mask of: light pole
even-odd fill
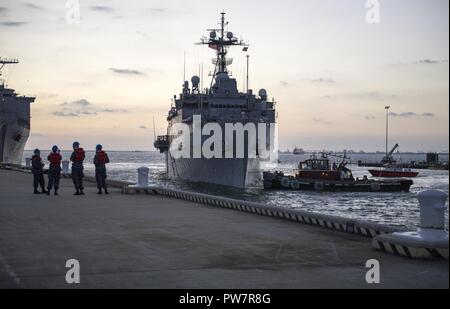
[[[389,111],[391,107],[389,106],[387,106],[385,107],[386,111],[386,159],[388,155],[388,146],[389,130]]]

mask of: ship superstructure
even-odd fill
[[[21,96],[16,93],[14,89],[8,88],[5,83],[1,78],[1,71],[5,65],[12,64],[19,64],[18,60],[14,59],[8,59],[0,58],[0,163],[17,164],[21,164],[24,148],[30,133],[30,104],[36,99],[33,97]]]
[[[227,158],[223,157],[219,158],[191,157],[175,158],[171,152],[172,144],[179,134],[171,129],[178,123],[184,123],[192,128],[195,117],[201,116],[202,128],[207,124],[216,123],[225,131],[225,124],[253,124],[257,125],[265,124],[267,128],[266,144],[273,141],[275,132],[270,130],[270,126],[276,123],[275,101],[269,99],[266,90],[261,89],[256,96],[247,86],[246,91],[239,92],[236,81],[228,70],[228,66],[232,64],[233,60],[227,57],[230,47],[238,46],[247,51],[248,45],[235,37],[233,33],[225,29],[228,24],[225,19],[225,13],[221,13],[220,29],[209,29],[209,37],[204,37],[199,44],[207,46],[216,51],[216,56],[213,60],[214,70],[209,88],[203,89],[200,85],[201,79],[197,76],[192,77],[191,82],[185,81],[180,96],[174,96],[174,101],[167,118],[168,124],[167,135],[158,137],[155,147],[165,154],[167,173],[172,179],[180,179],[197,182],[202,182],[244,188],[249,186],[261,179],[262,175],[260,164],[262,160],[257,154],[254,158],[250,156]],[[248,138],[245,142],[246,154],[249,146]],[[191,155],[195,151],[190,143],[190,148]],[[202,143],[209,137],[202,136]],[[236,144],[232,141],[232,147],[237,148]],[[271,145],[266,145],[268,150]]]

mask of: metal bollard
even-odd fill
[[[422,229],[437,229],[441,230],[445,229],[445,219],[446,201],[448,197],[446,193],[442,191],[434,190],[426,190],[418,193],[417,197],[419,201],[420,207],[420,225]]]
[[[26,167],[31,167],[31,158],[25,158],[25,161]]]
[[[434,190],[421,191],[417,196],[420,206],[420,228],[415,231],[398,232],[396,233],[376,236],[372,244],[375,249],[391,252],[412,258],[428,259],[439,258],[449,260],[449,254],[448,250],[449,244],[449,235],[445,228],[445,219],[446,203],[448,196],[445,192]]]
[[[142,167],[137,169],[138,175],[138,187],[142,187],[143,188],[148,187],[149,183],[149,168],[145,167]]]
[[[69,170],[69,166],[70,162],[66,160],[64,161],[62,161],[62,174],[64,175],[68,175],[70,174]]]

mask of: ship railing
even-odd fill
[[[169,135],[165,135],[161,136],[158,136],[156,141],[159,142],[167,142],[169,137],[167,136]]]

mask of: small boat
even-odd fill
[[[306,153],[304,149],[300,148],[297,148],[297,147],[293,150],[293,154],[296,155],[304,155]]]
[[[338,165],[334,162],[331,166],[328,156],[324,153],[321,158],[317,158],[314,154],[311,159],[299,163],[299,167],[295,175],[286,175],[282,172],[263,172],[264,186],[264,190],[300,190],[323,191],[363,192],[409,192],[410,188],[413,184],[413,180],[407,179],[378,180],[368,179],[367,175],[360,179],[355,179],[351,171],[347,166],[345,159]]]
[[[419,173],[413,171],[409,168],[402,167],[393,157],[394,152],[399,148],[398,142],[388,153],[389,137],[389,114],[390,106],[385,106],[386,114],[386,155],[383,159],[379,164],[382,168],[369,170],[369,172],[373,177],[392,178],[413,178],[418,177]]]
[[[408,168],[390,167],[385,167],[385,168],[378,170],[369,170],[369,172],[373,177],[388,178],[414,178],[418,176],[420,174],[417,172],[415,172]]]

